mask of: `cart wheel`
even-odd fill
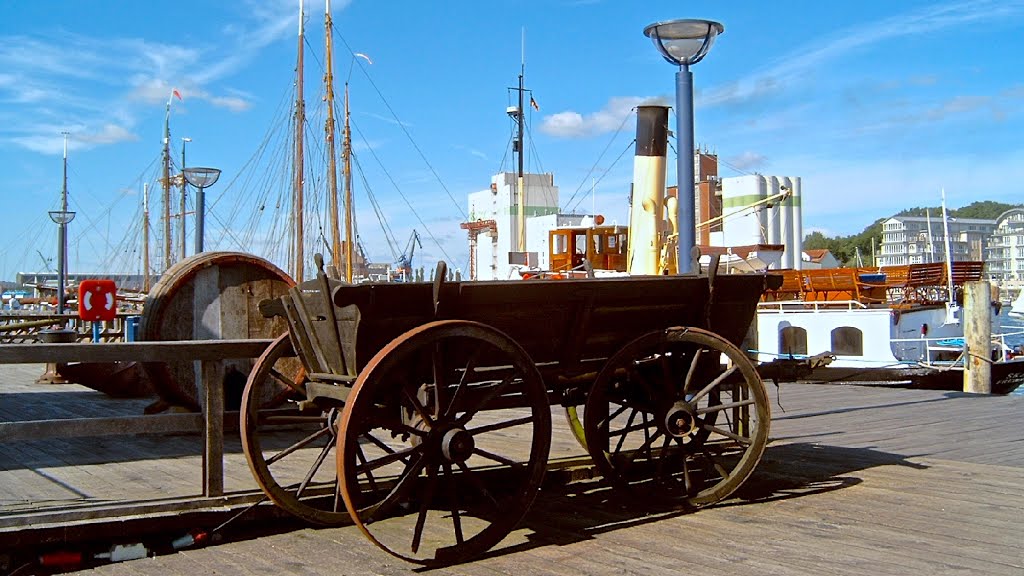
[[[494,328],[474,322],[451,320],[429,323],[406,332],[378,352],[361,371],[342,414],[339,437],[339,472],[341,495],[352,518],[369,539],[393,555],[422,565],[441,565],[460,562],[488,550],[506,536],[524,516],[535,497],[545,473],[551,434],[550,407],[542,378],[526,352],[510,338]],[[419,426],[410,425],[409,413],[417,413]]]
[[[585,434],[591,455],[602,474],[619,486],[638,487],[662,497],[676,498],[692,505],[704,505],[723,500],[742,484],[755,468],[767,443],[771,413],[763,384],[753,364],[738,348],[714,333],[694,328],[673,328],[641,336],[614,355],[599,374],[585,402]]]
[[[336,467],[329,457],[335,445],[340,406],[309,406],[304,409],[299,402],[306,400],[304,372],[287,333],[275,340],[255,363],[243,393],[240,424],[243,450],[256,481],[267,496],[283,509],[304,520],[323,525],[339,525],[347,522],[349,517],[338,497]]]

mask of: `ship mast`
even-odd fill
[[[143,220],[142,224],[143,228],[143,292],[148,294],[150,289],[150,281],[149,242],[149,215],[148,192],[148,183],[144,183],[143,204]]]
[[[166,105],[163,141],[162,172],[161,184],[162,186],[162,192],[164,232],[163,236],[164,242],[164,270],[170,268],[172,260],[171,225],[170,202],[170,157],[169,144],[170,140],[169,127],[169,119],[171,103],[173,96],[173,91],[168,100]]]
[[[304,234],[303,221],[304,217],[303,180],[304,173],[303,154],[303,131],[305,120],[303,86],[303,53],[304,35],[303,26],[304,14],[302,0],[299,2],[299,21],[296,92],[294,159],[294,180],[293,184],[294,208],[294,237],[292,271],[293,279],[298,283],[303,282],[303,270],[304,266],[303,245]]]
[[[345,83],[344,113],[343,156],[344,184],[345,235],[345,278],[350,284],[353,280],[353,214],[351,180],[351,136],[349,120],[350,116],[348,82]]]
[[[326,0],[325,23],[325,55],[326,61],[325,84],[325,97],[327,105],[326,138],[328,161],[329,210],[331,222],[331,261],[334,265],[335,270],[339,269],[338,263],[341,256],[340,233],[338,207],[337,175],[335,149],[335,129],[333,73],[332,24],[330,9],[330,0]],[[347,281],[351,282],[351,278],[347,277]]]

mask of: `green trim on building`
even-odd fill
[[[765,197],[757,195],[746,195],[727,198],[723,198],[722,204],[723,208],[740,208],[749,206],[763,200]],[[802,206],[801,197],[791,196],[782,201],[782,204],[788,206]]]
[[[558,214],[559,210],[558,206],[534,206],[526,205],[524,211],[526,217],[546,216],[547,215]],[[518,206],[511,206],[508,213],[513,216],[518,216]]]

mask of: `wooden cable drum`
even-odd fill
[[[284,318],[263,318],[256,305],[264,299],[281,297],[295,283],[287,274],[270,262],[254,255],[238,252],[204,252],[179,261],[166,271],[147,296],[139,328],[140,340],[149,341],[273,338],[286,332],[287,324]],[[197,410],[200,404],[201,390],[197,383],[195,363],[187,360],[162,363],[146,363],[144,367],[156,393],[169,404]],[[253,359],[228,359],[223,364],[226,409],[237,409],[246,380],[253,364]]]

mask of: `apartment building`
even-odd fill
[[[1013,208],[1000,215],[995,221],[995,229],[988,243],[986,262],[988,277],[1001,285],[1011,285],[1020,286],[1024,277],[1024,208]]]
[[[882,223],[882,244],[876,261],[879,266],[888,266],[945,261],[945,232],[941,217],[893,216]],[[980,261],[986,259],[986,249],[990,238],[996,230],[997,220],[957,218],[948,218],[948,225],[950,257],[953,261],[964,261],[969,260]]]

